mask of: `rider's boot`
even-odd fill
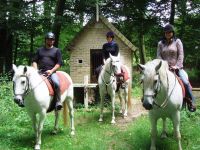
[[[188,109],[190,112],[195,112],[196,111],[196,107],[194,103],[192,102],[191,98],[187,97],[188,98],[185,98],[187,103]]]
[[[56,87],[55,90],[55,96],[56,104],[55,109],[57,110],[61,110],[62,109],[61,96],[61,92],[59,87]]]

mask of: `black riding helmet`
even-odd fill
[[[50,32],[49,32],[45,35],[45,39],[55,39],[55,37],[54,33]]]
[[[164,32],[174,32],[174,28],[173,25],[169,24],[167,24],[164,28]]]
[[[106,37],[109,37],[114,38],[114,33],[112,31],[108,31],[110,32],[107,32]]]

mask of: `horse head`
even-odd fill
[[[17,68],[17,66],[13,64],[13,69],[14,73],[13,80],[13,88],[14,98],[15,104],[16,102],[19,106],[23,106],[23,100],[24,102],[23,98],[27,93],[29,89],[29,85],[28,72],[28,67],[24,66],[18,66]]]
[[[110,62],[110,68],[113,72],[116,76],[117,75],[121,73],[121,64],[120,57],[120,53],[118,53],[118,56],[112,56],[109,52]]]
[[[155,101],[156,96],[160,89],[160,76],[159,71],[162,65],[162,61],[157,59],[155,61],[151,62],[150,62],[144,65],[140,64],[138,65],[140,70],[141,70],[142,74],[141,81],[142,84],[143,82],[143,97],[142,99],[143,107],[148,110],[152,109],[154,104],[156,104]]]

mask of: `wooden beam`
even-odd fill
[[[192,88],[192,91],[200,91],[200,88]]]

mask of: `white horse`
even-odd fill
[[[14,87],[13,88],[14,96],[15,103],[16,101],[19,105],[24,99],[24,104],[29,116],[31,117],[36,137],[35,149],[40,149],[41,141],[41,137],[43,126],[47,111],[49,107],[52,100],[52,96],[48,95],[50,94],[47,86],[44,80],[40,75],[37,70],[32,67],[25,66],[21,66],[17,67],[13,64],[14,75],[13,80]],[[60,72],[67,78],[70,83],[69,87],[64,92],[61,96],[61,100],[62,102],[66,101],[68,105],[71,124],[71,135],[74,135],[75,128],[74,127],[74,123],[73,96],[73,85],[72,81],[70,77],[67,73],[63,72]],[[55,123],[54,130],[55,134],[58,128],[58,123],[59,111],[55,111]],[[39,115],[37,119],[37,114]]]
[[[157,133],[157,120],[162,117],[163,123],[163,128],[161,136],[163,138],[167,137],[166,134],[166,118],[170,118],[172,120],[174,129],[174,134],[176,137],[178,141],[178,150],[182,150],[181,144],[180,123],[180,113],[182,105],[183,99],[182,89],[176,77],[173,73],[169,71],[169,67],[166,61],[163,61],[159,59],[155,59],[155,60],[149,62],[144,65],[140,64],[139,63],[139,68],[140,68],[143,74],[142,73],[143,91],[143,105],[148,111],[149,109],[149,114],[151,125],[151,150],[155,150],[156,148],[155,142]]]
[[[122,65],[120,61],[120,55],[119,53],[117,57],[113,56],[110,53],[110,58],[107,59],[104,66],[100,73],[98,80],[99,90],[101,100],[100,104],[101,110],[100,115],[99,122],[102,122],[103,120],[103,114],[104,100],[107,93],[110,96],[112,104],[112,119],[111,123],[113,124],[116,123],[115,120],[115,97],[117,86],[116,75],[120,74],[121,72],[121,67]],[[121,107],[123,102],[122,100],[122,96],[124,96],[124,108],[120,108],[123,109],[119,112],[122,112],[124,117],[128,116],[127,115],[127,111],[128,107],[127,105],[128,99],[128,87],[129,79],[125,81],[125,87],[123,88],[120,87],[118,91],[118,93],[121,105]],[[128,69],[127,70],[128,72]]]

